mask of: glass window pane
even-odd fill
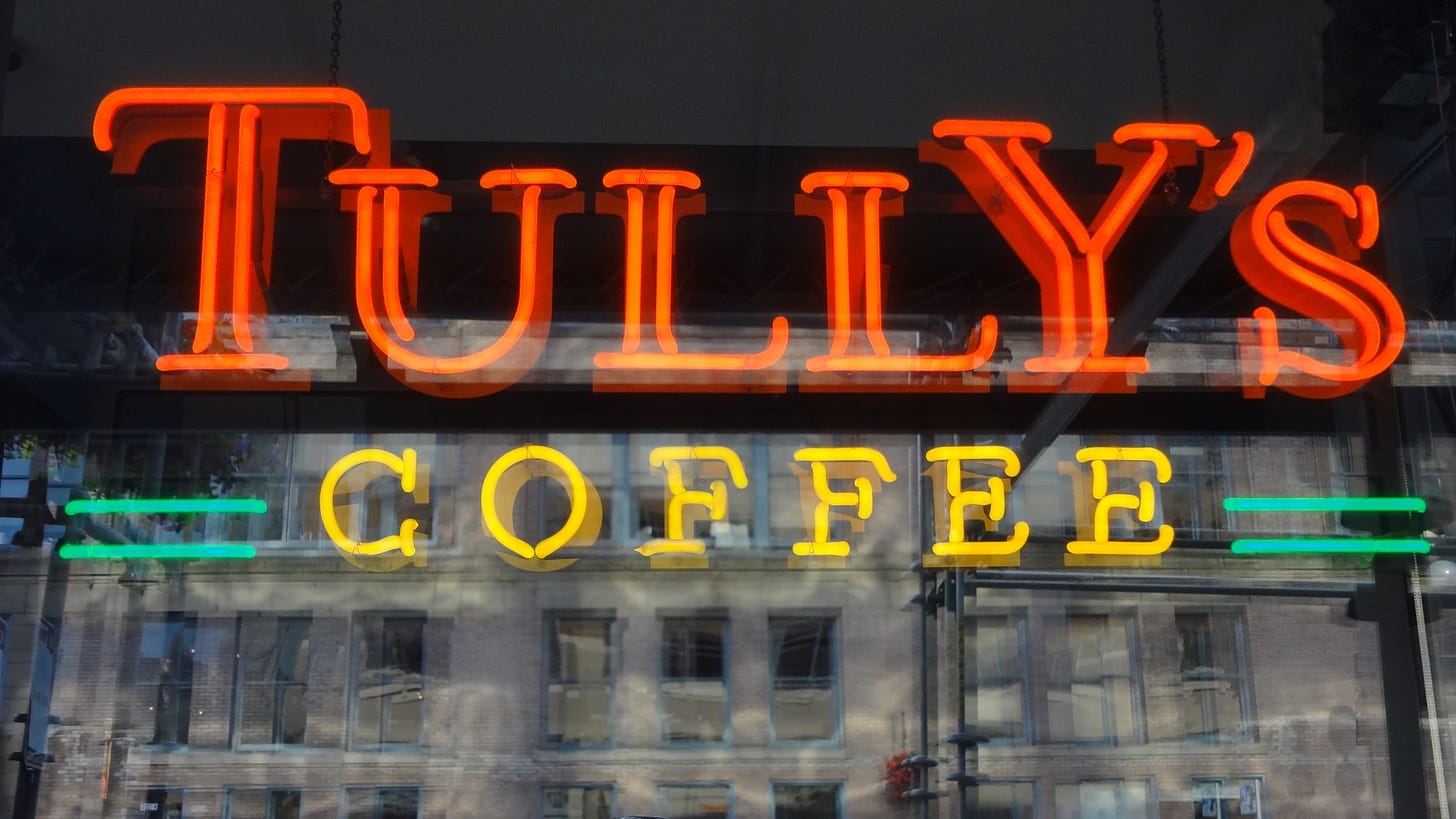
[[[663,785],[658,788],[658,806],[665,819],[726,819],[729,815],[729,787],[725,785]]]
[[[727,622],[721,619],[669,618],[663,624],[663,678],[660,684],[661,718],[665,742],[720,742],[725,738],[727,693],[724,675],[724,634]]]
[[[773,789],[774,801],[774,810],[773,819],[836,819],[840,816],[839,807],[839,785],[831,784],[775,784]]]
[[[542,819],[612,819],[615,814],[613,810],[614,796],[613,788],[608,785],[593,785],[589,786],[565,786],[544,788],[542,794]]]
[[[297,790],[275,790],[268,793],[269,801],[267,819],[300,819],[302,798],[301,792]],[[240,817],[248,814],[239,814]]]
[[[772,711],[773,737],[777,741],[835,740],[838,732],[837,676],[833,642],[834,622],[832,618],[795,618],[770,619],[774,667]]]
[[[362,745],[395,744],[411,745],[420,743],[425,695],[424,682],[424,618],[364,615],[356,619],[355,630],[359,663],[354,708],[354,741]]]
[[[982,781],[975,789],[975,794],[977,809],[974,815],[980,819],[1035,819],[1035,788],[1033,782],[1002,782]]]

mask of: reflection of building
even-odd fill
[[[437,436],[429,446],[402,436],[355,441],[302,436],[250,443],[231,493],[269,497],[270,514],[239,524],[212,518],[172,521],[147,534],[164,539],[255,539],[262,556],[244,564],[70,563],[53,708],[65,723],[53,731],[46,777],[69,784],[44,792],[41,816],[92,814],[104,797],[107,816],[389,817],[489,815],[595,819],[639,811],[675,816],[792,817],[914,815],[885,796],[884,758],[919,745],[919,616],[904,602],[916,588],[902,570],[924,542],[911,509],[932,509],[912,480],[882,486],[875,514],[853,533],[848,569],[788,569],[786,545],[805,527],[800,492],[735,490],[727,519],[780,545],[711,544],[707,571],[653,571],[625,545],[657,534],[662,475],[625,467],[661,440],[621,436],[546,437],[592,476],[607,510],[601,543],[569,553],[582,562],[557,572],[529,573],[489,556],[497,547],[480,532],[478,474],[515,436]],[[1292,586],[1332,589],[1324,598],[1283,598],[1256,590],[1188,594],[1189,581],[1236,587],[1238,566],[1209,544],[1232,535],[1226,519],[1203,515],[1157,567],[1117,572],[1059,565],[1079,517],[1066,503],[1040,507],[1028,493],[1073,493],[1066,463],[1040,462],[1012,494],[1011,510],[1056,509],[1055,520],[1030,519],[1034,536],[1018,569],[988,569],[968,604],[963,650],[950,612],[937,612],[929,657],[931,785],[942,793],[931,815],[952,815],[956,710],[962,689],[970,732],[979,735],[980,815],[1029,817],[1178,815],[1275,816],[1288,807],[1385,800],[1385,738],[1374,626],[1347,618],[1338,575],[1274,563]],[[317,484],[328,461],[361,445],[417,448],[432,467],[429,504],[405,506],[388,478],[349,490],[351,536],[363,541],[397,529],[402,515],[427,519],[426,563],[380,573],[357,570],[317,536]],[[1308,463],[1346,462],[1329,441],[1271,438],[1201,444],[1213,453],[1194,493],[1343,494],[1358,469],[1309,469]],[[560,527],[563,501],[543,478],[523,487],[513,518],[526,541]],[[750,474],[790,475],[788,440],[761,436],[736,442]],[[887,453],[895,473],[908,474],[925,447],[912,437],[855,440]],[[1242,532],[1334,526],[1327,516],[1234,521]],[[1121,581],[1123,588],[1049,584],[1073,571]],[[146,516],[72,518],[72,527],[147,525]],[[1164,520],[1179,513],[1176,481],[1164,490]],[[185,440],[134,439],[126,447],[189,447]],[[1137,592],[1127,584],[1155,581],[1172,590]],[[111,446],[99,444],[88,462],[97,469]],[[291,469],[249,472],[263,463],[290,463]],[[1173,444],[1193,459],[1193,440]]]

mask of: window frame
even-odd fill
[[[546,818],[546,794],[548,790],[593,789],[606,789],[609,793],[609,812],[615,815],[617,811],[617,788],[615,782],[586,781],[588,782],[557,782],[541,784],[537,789],[537,817]]]
[[[1234,632],[1234,658],[1235,670],[1231,673],[1218,674],[1213,672],[1193,673],[1183,672],[1180,658],[1179,683],[1186,687],[1189,682],[1217,682],[1228,680],[1238,686],[1241,730],[1237,733],[1228,735],[1207,731],[1197,734],[1188,733],[1186,721],[1183,730],[1183,741],[1212,744],[1253,742],[1257,740],[1257,723],[1248,650],[1246,613],[1243,609],[1180,607],[1174,609],[1175,629],[1182,635],[1177,626],[1178,618],[1192,616],[1204,618],[1209,630],[1215,617],[1226,616],[1231,619]],[[1208,697],[1204,695],[1202,704],[1203,722],[1206,729],[1210,724],[1211,708]],[[1203,659],[1214,659],[1205,639],[1199,656]],[[1214,717],[1212,724],[1217,725]]]
[[[767,668],[769,676],[769,701],[768,706],[770,747],[839,747],[843,745],[843,705],[841,652],[839,647],[842,619],[840,611],[809,610],[799,611],[776,611],[770,610],[767,617],[769,650]],[[832,694],[834,728],[832,737],[816,739],[780,739],[777,735],[777,723],[775,712],[776,693],[779,689],[779,678],[776,672],[778,653],[773,623],[777,620],[819,620],[828,621],[829,633],[826,641],[829,653],[830,683]],[[820,678],[792,678],[794,679],[811,680]]]
[[[726,613],[713,611],[700,613],[664,614],[659,615],[660,649],[656,705],[658,742],[662,747],[683,748],[717,748],[731,746],[733,734],[731,720],[732,709],[731,696],[731,623]],[[711,681],[716,679],[723,685],[722,738],[718,740],[672,740],[668,732],[668,717],[664,699],[664,686],[670,681]],[[669,661],[668,626],[673,621],[683,622],[714,621],[720,624],[722,674],[720,678],[702,677],[668,677],[668,667]]]
[[[1001,736],[991,737],[981,744],[989,746],[1022,746],[1035,744],[1036,726],[1032,700],[1032,675],[1029,656],[1028,613],[1023,607],[1004,611],[970,611],[964,615],[961,625],[963,631],[975,628],[981,619],[1005,620],[1015,633],[1018,669],[1020,673],[1021,695],[1021,733],[1016,736]],[[961,696],[965,696],[968,691],[975,691],[978,697],[982,682],[979,678],[979,661],[976,675],[967,677]],[[967,723],[978,728],[982,724],[978,715],[967,714]],[[996,678],[1005,681],[1011,678]]]
[[[1140,652],[1142,643],[1137,608],[1116,607],[1111,609],[1068,608],[1059,617],[1064,636],[1067,632],[1066,624],[1074,618],[1100,617],[1108,626],[1103,633],[1106,638],[1120,633],[1127,653],[1127,674],[1130,718],[1132,722],[1130,736],[1123,738],[1118,736],[1106,706],[1104,708],[1103,735],[1100,739],[1059,736],[1053,732],[1050,703],[1050,696],[1053,690],[1050,669],[1043,669],[1039,702],[1047,716],[1038,728],[1044,727],[1045,735],[1034,735],[1033,743],[1093,747],[1147,744],[1148,740],[1146,707],[1144,697]],[[1108,691],[1108,681],[1123,677],[1102,671],[1097,678],[1104,692]],[[1091,681],[1079,681],[1069,669],[1067,681],[1069,687]],[[1106,657],[1107,644],[1101,648]],[[1040,644],[1046,645],[1044,636]]]
[[[1052,786],[1053,804],[1053,816],[1061,816],[1063,806],[1057,803],[1056,791],[1059,787],[1074,786],[1079,790],[1078,796],[1077,813],[1081,812],[1081,787],[1091,784],[1114,783],[1118,786],[1117,798],[1120,815],[1124,819],[1156,819],[1161,811],[1156,776],[1149,776],[1092,776],[1054,782]],[[1144,787],[1145,803],[1145,811],[1141,817],[1126,813],[1126,797],[1130,783]]]
[[[191,631],[191,646],[183,646],[190,656],[187,663],[188,669],[185,682],[168,680],[163,675],[165,670],[160,668],[156,679],[138,684],[151,688],[152,723],[151,739],[143,744],[148,748],[161,751],[186,750],[189,746],[190,733],[191,699],[195,684],[195,667],[197,651],[197,632],[200,627],[200,620],[195,612],[179,611],[151,613],[142,620],[141,642],[146,642],[145,630],[150,626],[160,625],[166,634],[174,624],[178,629]],[[161,734],[162,702],[164,689],[171,691],[172,699],[171,733],[174,738],[171,742],[158,739]],[[187,708],[177,709],[177,695],[185,690],[187,694]],[[178,731],[179,715],[185,714],[186,731]],[[171,658],[168,647],[159,658],[164,664]],[[170,646],[171,640],[165,639],[166,646]],[[183,735],[179,741],[175,738],[179,733]]]
[[[1002,778],[978,779],[977,787],[992,785],[1028,785],[1031,789],[1031,795],[1030,816],[1035,819],[1039,819],[1042,815],[1042,793],[1041,784],[1038,779],[1025,777],[1013,777],[1009,778]]]
[[[311,644],[314,619],[312,612],[298,612],[240,612],[236,620],[235,647],[234,701],[231,715],[230,746],[236,750],[263,750],[307,747],[308,723],[307,696],[313,669],[314,653],[310,644],[302,682],[283,682],[275,679],[272,683],[250,682],[244,678],[243,631],[246,622],[268,621],[277,629],[287,622],[306,622],[308,626],[308,638]],[[272,685],[271,697],[273,708],[273,743],[250,743],[242,741],[242,720],[244,715],[245,691],[249,685],[260,687]],[[282,706],[288,688],[301,687],[305,696],[304,737],[296,743],[281,742],[276,739],[280,735]]]
[[[1254,819],[1264,819],[1268,814],[1265,806],[1267,787],[1265,774],[1233,774],[1228,776],[1218,775],[1194,775],[1189,778],[1190,800],[1194,804],[1195,816],[1199,808],[1198,801],[1201,797],[1198,792],[1199,785],[1212,784],[1218,788],[1215,797],[1218,809],[1217,819],[1233,819],[1224,813],[1223,804],[1225,800],[1230,798],[1237,799],[1237,795],[1230,797],[1224,795],[1224,791],[1231,781],[1239,785],[1246,781],[1251,781],[1255,784],[1256,811],[1253,815]],[[1239,814],[1245,817],[1249,814]]]
[[[774,779],[769,782],[770,796],[769,804],[770,810],[770,819],[782,819],[778,814],[778,806],[776,796],[777,790],[782,787],[833,787],[835,791],[835,819],[846,819],[846,789],[844,780],[780,780]]]
[[[425,611],[355,611],[349,620],[349,676],[347,688],[348,704],[347,749],[359,751],[394,751],[417,752],[423,750],[427,711],[425,694],[428,663],[429,616]],[[419,687],[420,699],[419,733],[413,743],[365,742],[360,740],[358,719],[359,685],[366,658],[358,655],[360,642],[356,635],[365,617],[379,618],[381,625],[387,620],[418,620],[421,626]],[[379,729],[387,723],[387,709],[381,708]]]
[[[540,728],[543,745],[554,750],[600,750],[615,748],[617,707],[616,688],[621,669],[619,620],[614,610],[591,609],[587,610],[559,609],[546,609],[544,613],[544,626],[542,634],[541,654],[542,658]],[[557,635],[557,624],[564,620],[597,620],[607,622],[608,646],[608,676],[605,682],[608,694],[607,723],[607,739],[605,743],[578,743],[552,739],[550,733],[551,711],[551,697],[550,690],[552,685],[578,685],[581,681],[563,677],[557,680],[551,673],[553,635]]]
[[[733,819],[735,812],[735,796],[733,784],[727,781],[690,781],[686,782],[659,782],[654,785],[654,809],[663,816],[667,818],[668,812],[662,793],[665,789],[676,788],[723,788],[726,792],[726,799],[727,811],[724,819]]]

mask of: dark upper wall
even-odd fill
[[[438,140],[879,146],[910,147],[941,117],[1033,118],[1051,124],[1059,146],[1086,147],[1128,121],[1160,118],[1151,0],[1028,0],[1016,2],[843,2],[827,0],[685,3],[669,0],[412,3],[348,0],[344,9],[342,79],[374,106],[392,108],[398,138]],[[329,2],[232,2],[19,0],[14,30],[24,66],[9,75],[5,134],[86,136],[96,103],[107,91],[126,85],[321,84],[327,81]],[[1272,118],[1319,122],[1320,33],[1330,15],[1320,0],[1165,4],[1175,117],[1204,122],[1221,134],[1240,128],[1257,131]]]

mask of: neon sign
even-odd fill
[[[471,350],[474,339],[452,339],[450,353],[427,350],[407,312],[417,303],[421,218],[452,206],[430,171],[391,166],[388,111],[368,109],[359,96],[342,88],[132,88],[111,93],[99,105],[92,130],[97,148],[114,153],[113,173],[133,173],[149,147],[168,138],[206,140],[197,320],[189,352],[163,355],[157,369],[177,377],[224,373],[265,385],[300,381],[287,357],[266,350],[264,285],[270,280],[281,140],[341,139],[366,157],[363,167],[334,171],[329,180],[345,191],[340,204],[356,214],[355,302],[374,352],[394,377],[415,390],[447,398],[483,396],[515,384],[535,365],[550,332],[555,219],[586,209],[574,175],[556,167],[487,170],[480,179],[496,212],[514,215],[521,228],[516,311],[500,336]],[[1042,296],[1042,350],[1007,377],[1009,391],[1131,391],[1150,365],[1143,355],[1114,355],[1108,351],[1107,259],[1161,178],[1176,167],[1201,166],[1201,179],[1188,207],[1206,211],[1230,193],[1249,166],[1256,145],[1246,131],[1220,137],[1198,124],[1132,123],[1097,148],[1097,163],[1122,168],[1118,180],[1092,221],[1081,220],[1039,164],[1039,150],[1053,139],[1049,127],[1035,122],[947,119],[934,124],[919,158],[950,169],[1035,278]],[[1358,262],[1379,236],[1375,192],[1300,179],[1264,193],[1239,216],[1231,236],[1232,259],[1246,282],[1276,305],[1329,327],[1343,352],[1327,361],[1282,346],[1275,308],[1263,304],[1241,321],[1241,381],[1246,397],[1262,397],[1270,387],[1314,399],[1349,393],[1392,366],[1405,342],[1405,315],[1388,287]],[[761,348],[735,352],[683,350],[674,330],[675,235],[680,219],[707,212],[700,179],[689,170],[640,168],[606,172],[594,200],[595,212],[621,218],[625,235],[622,347],[594,353],[595,388],[669,391],[784,390],[790,328],[784,316],[771,319]],[[884,333],[881,221],[901,214],[909,180],[890,171],[861,168],[810,172],[794,198],[795,212],[824,223],[829,350],[804,361],[800,390],[905,389],[904,374],[932,374],[929,389],[988,390],[985,368],[996,348],[1000,324],[992,314],[981,318],[964,351],[941,355],[894,355]],[[1324,236],[1332,252],[1293,230],[1298,222]]]
[[[596,486],[567,454],[547,446],[527,444],[502,453],[486,471],[480,493],[482,527],[503,550],[498,556],[517,568],[539,572],[560,570],[580,560],[564,550],[595,545],[602,529],[602,501]],[[921,559],[931,567],[1014,565],[1033,532],[1028,522],[1008,519],[1009,482],[1022,467],[1013,450],[995,445],[936,446],[923,455],[934,482],[935,537]],[[1168,455],[1153,447],[1103,446],[1079,448],[1072,466],[1080,470],[1070,500],[1088,509],[1089,532],[1065,543],[1068,564],[1119,557],[1145,566],[1174,545],[1174,528],[1163,522],[1145,536],[1116,538],[1113,520],[1136,535],[1159,517],[1157,487],[1173,480]],[[865,446],[799,448],[787,465],[800,479],[806,535],[791,546],[791,568],[840,568],[854,550],[850,539],[832,524],[840,519],[859,532],[873,523],[876,495],[899,479],[883,453]],[[710,561],[706,542],[693,536],[695,521],[723,521],[729,517],[729,484],[741,490],[751,485],[741,456],[726,446],[663,446],[648,452],[649,465],[663,475],[665,490],[663,537],[648,539],[634,550],[654,569],[705,569]],[[336,511],[351,501],[339,487],[360,493],[371,479],[392,480],[418,499],[426,491],[428,468],[410,448],[398,453],[366,448],[343,456],[329,468],[319,494],[320,511],[328,535],[344,557],[398,555],[394,565],[353,564],[371,570],[398,568],[420,547],[413,538],[419,521],[404,519],[400,533],[362,544],[357,541],[363,523],[355,516],[342,527]],[[1431,545],[1421,538],[1323,538],[1234,541],[1235,554],[1327,553],[1331,554],[1426,553]],[[549,478],[565,489],[567,513],[558,529],[533,545],[522,537],[513,516],[516,498],[533,477]],[[1237,512],[1374,510],[1396,512],[1424,511],[1424,500],[1404,498],[1228,498],[1224,507]],[[982,530],[972,535],[971,520],[980,521]]]

